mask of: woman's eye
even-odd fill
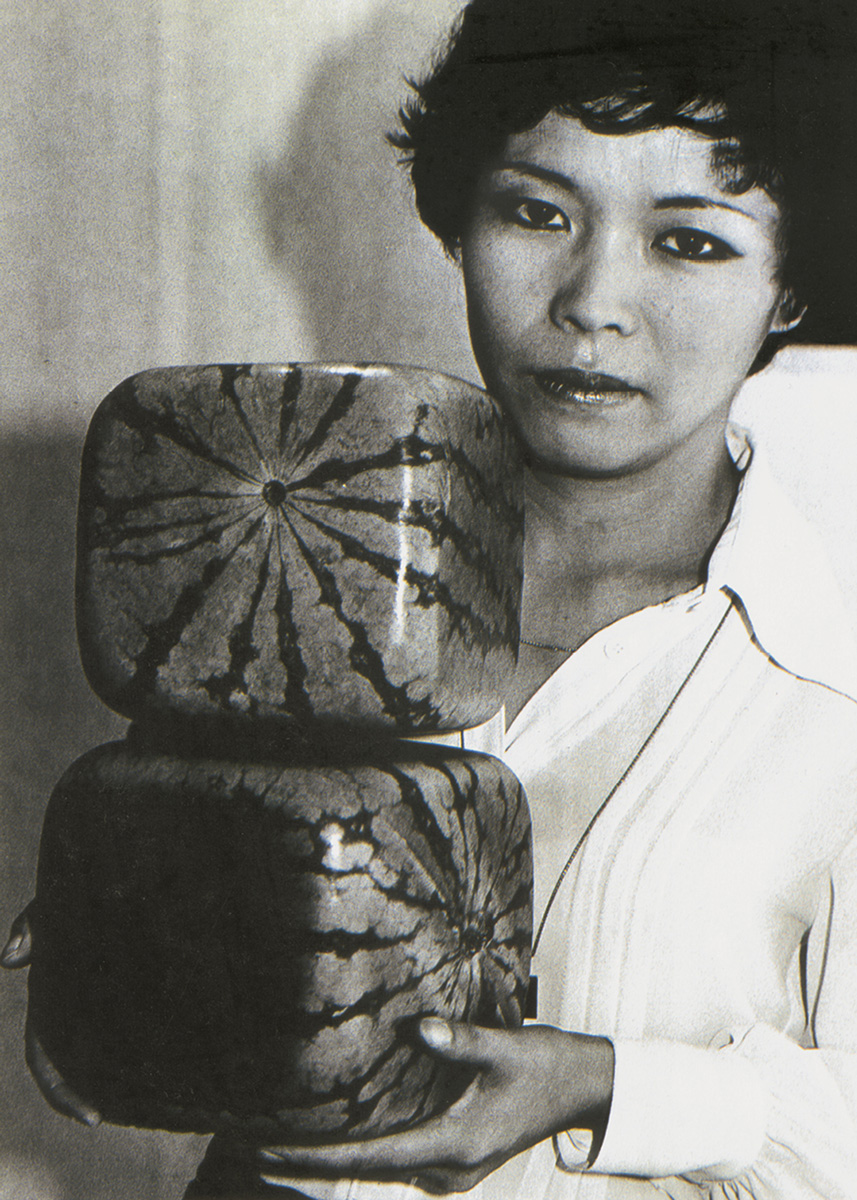
[[[556,206],[547,202],[533,199],[528,199],[515,202],[510,206],[512,219],[518,224],[528,229],[541,230],[567,231],[571,228],[567,216]]]
[[[661,234],[654,243],[657,248],[674,257],[691,261],[721,261],[738,257],[739,253],[727,243],[711,234],[692,228],[676,228]]]

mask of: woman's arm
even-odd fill
[[[706,1048],[670,1041],[615,1039],[615,1054],[611,1043],[539,1025],[508,1033],[451,1026],[452,1043],[446,1048],[431,1034],[443,1026],[428,1022],[424,1038],[437,1054],[479,1064],[482,1068],[470,1090],[448,1113],[409,1132],[374,1141],[324,1148],[274,1147],[265,1152],[263,1174],[290,1173],[416,1179],[428,1190],[466,1190],[511,1156],[554,1134],[559,1169],[687,1181],[674,1187],[711,1200],[857,1200],[857,838],[834,864],[830,879],[830,903],[811,930],[801,962],[806,1026],[790,1036],[762,1022],[735,1029],[718,1040],[721,1048]],[[594,1153],[586,1157],[565,1130],[595,1129]],[[607,1119],[606,1132],[599,1150],[598,1123]]]
[[[276,1146],[260,1151],[260,1173],[271,1178],[296,1172],[320,1176],[415,1180],[427,1191],[444,1193],[466,1191],[513,1156],[562,1130],[573,1127],[590,1129],[598,1140],[607,1120],[612,1089],[613,1049],[608,1039],[566,1032],[549,1026],[530,1026],[516,1030],[495,1030],[427,1018],[420,1023],[420,1034],[428,1049],[449,1061],[477,1066],[478,1074],[461,1098],[444,1113],[404,1132],[371,1140],[318,1147]]]
[[[736,1195],[761,1200],[853,1200],[857,1196],[857,859],[857,837],[835,860],[829,879],[829,904],[817,917],[801,955],[800,979],[806,1026],[789,1036],[763,1022],[731,1030],[720,1039],[723,1049],[707,1049],[666,1042],[616,1040],[615,1087],[610,1119],[603,1145],[591,1169],[596,1172],[659,1178],[677,1176],[699,1184],[709,1200],[733,1200]],[[570,1170],[579,1168],[572,1146],[560,1136],[557,1145]]]

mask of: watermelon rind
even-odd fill
[[[487,755],[405,743],[326,762],[310,750],[301,762],[159,753],[137,734],[91,751],[70,767],[55,789],[45,818],[32,920],[36,950],[29,981],[29,1020],[64,1079],[111,1122],[196,1132],[223,1131],[249,1139],[359,1137],[400,1129],[445,1107],[470,1078],[423,1051],[414,1033],[419,1017],[432,1014],[498,1027],[520,1025],[528,977],[532,918],[532,864],[528,807],[518,780],[500,761]]]
[[[208,365],[153,369],[127,379],[102,402],[92,420],[83,453],[78,524],[77,623],[83,666],[94,691],[112,708],[133,720],[163,714],[226,716],[237,721],[346,722],[403,733],[439,731],[479,725],[498,711],[518,647],[523,540],[522,478],[518,442],[497,404],[480,388],[444,375],[411,367],[285,363]]]

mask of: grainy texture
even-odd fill
[[[528,810],[519,782],[502,763],[486,755],[406,744],[346,762],[291,764],[159,754],[132,741],[101,746],[80,758],[59,782],[49,805],[42,838],[33,925],[37,955],[30,972],[30,1019],[64,1077],[112,1122],[188,1130],[228,1130],[250,1138],[377,1133],[424,1117],[447,1102],[467,1081],[416,1046],[412,1022],[431,1012],[484,1024],[520,1025],[528,975],[531,932],[531,854]]]
[[[161,369],[134,376],[109,395],[93,418],[83,457],[78,542],[77,626],[84,667],[94,690],[110,707],[132,718],[161,711],[314,721],[342,720],[402,731],[460,728],[483,722],[498,709],[503,680],[516,661],[521,580],[522,520],[517,447],[492,399],[471,384],[411,368],[244,365]]]

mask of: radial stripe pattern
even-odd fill
[[[514,440],[493,401],[477,388],[437,374],[407,368],[233,365],[151,371],[130,379],[107,398],[93,420],[83,457],[79,526],[78,627],[84,665],[95,690],[109,705],[132,718],[155,711],[366,722],[404,731],[453,728],[480,723],[498,709],[501,685],[517,654],[522,538],[520,471]]]
[[[488,1025],[520,1025],[529,967],[532,868],[528,810],[519,783],[502,763],[485,755],[413,746],[345,766],[198,759],[160,753],[123,741],[90,752],[69,769],[51,798],[42,841],[34,918],[39,955],[30,975],[30,1019],[64,1077],[114,1122],[202,1130],[217,1128],[262,1135],[363,1134],[399,1127],[434,1111],[463,1085],[407,1038],[408,1023],[430,1012]]]

